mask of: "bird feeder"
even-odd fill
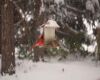
[[[44,33],[44,39],[45,43],[56,40],[55,30],[60,27],[57,23],[56,21],[52,20],[48,20],[46,24],[44,26],[44,31],[43,29]]]

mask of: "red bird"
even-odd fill
[[[37,46],[44,46],[44,38],[43,34],[41,35],[40,35],[38,40],[37,40],[35,44],[32,45],[32,49],[33,48]]]

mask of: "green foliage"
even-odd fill
[[[27,59],[25,58],[30,59],[34,58],[33,57],[33,54],[32,56],[33,52],[28,52],[28,49],[24,47],[20,46],[19,49],[20,49],[18,54],[18,58],[21,59]]]
[[[51,56],[55,57],[56,56],[60,56],[62,58],[67,58],[65,57],[69,54],[61,48],[48,48],[46,49],[47,51],[48,56],[49,54],[49,58]]]
[[[84,33],[80,33],[71,37],[69,37],[65,39],[67,45],[68,44],[69,44],[71,49],[80,49],[81,45],[84,41],[85,37]]]

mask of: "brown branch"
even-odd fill
[[[22,19],[25,19],[25,15],[22,9],[17,5],[15,1],[9,0],[12,2],[16,9],[19,13],[21,15]]]
[[[67,4],[66,7],[67,8],[72,10],[76,12],[83,13],[85,13],[85,10],[80,10],[71,6]]]

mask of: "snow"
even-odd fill
[[[94,42],[94,43],[88,46],[89,45],[83,44],[82,43],[82,47],[84,47],[84,50],[92,53],[93,52],[95,52],[97,44],[97,42]]]
[[[31,14],[27,14],[25,19],[28,23],[32,18],[33,16]]]
[[[88,52],[94,52],[96,50],[97,42],[94,42],[94,43],[88,46]]]
[[[92,11],[93,14],[95,12],[93,2],[91,0],[87,0],[86,5],[86,9],[90,11]]]
[[[11,76],[7,75],[2,77],[0,74],[0,80],[100,80],[100,65],[98,65],[98,66],[93,63],[94,62],[88,61],[73,61],[57,62],[56,61],[50,62],[40,62],[36,63],[29,60],[17,60],[16,64],[17,66],[16,70],[16,74],[15,74]]]
[[[83,20],[83,21],[86,27],[87,31],[87,35],[89,35],[93,34],[93,30],[92,27],[93,27],[92,24],[92,20],[90,25],[86,19]]]
[[[41,33],[39,34],[43,34],[43,27],[40,26],[37,30],[39,32]]]
[[[86,44],[82,44],[82,46],[86,52],[88,50],[88,46]]]
[[[97,46],[96,39],[96,38],[93,33],[93,28],[94,28],[98,27],[99,23],[97,19],[97,21],[95,21],[95,26],[91,24],[94,22],[90,21],[90,23],[86,20],[88,19],[83,18],[83,23],[85,24],[86,28],[86,34],[89,39],[90,37],[91,42],[92,40],[93,42],[91,45],[87,46],[86,44],[82,44],[82,45],[86,51],[87,50],[89,52],[95,52],[96,46]]]
[[[45,11],[45,9],[44,5],[43,0],[41,0],[42,4],[40,8],[40,10],[39,14],[40,14]]]
[[[64,0],[55,0],[55,3],[59,4],[60,3],[64,4]]]
[[[22,16],[22,17],[24,20],[25,16],[21,8],[19,11]]]

